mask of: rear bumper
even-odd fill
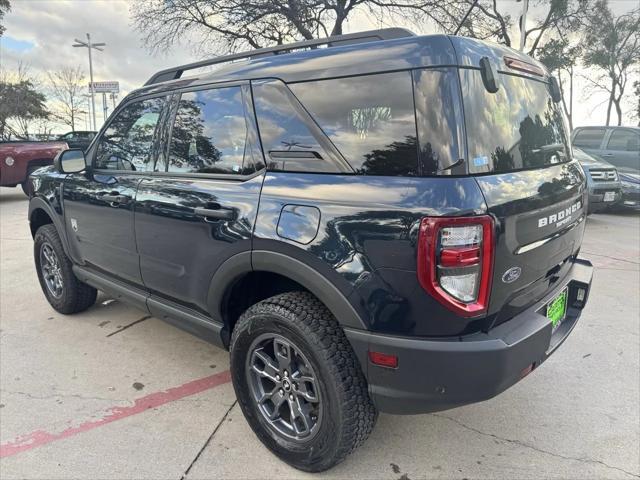
[[[492,398],[517,382],[532,368],[539,366],[565,340],[576,324],[588,298],[593,268],[589,261],[577,260],[562,284],[547,296],[522,313],[486,333],[479,333],[463,337],[433,340],[427,340],[380,335],[360,330],[344,329],[363,367],[368,381],[371,396],[378,409],[384,412],[398,414],[410,414],[425,413],[447,409]],[[545,316],[545,305],[565,288],[569,288],[567,316],[553,334],[551,321]],[[368,350],[397,355],[399,360],[398,368],[392,369],[375,366],[368,362]],[[576,296],[579,289],[585,290],[583,302],[578,302]]]

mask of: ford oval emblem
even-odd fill
[[[502,281],[505,283],[511,283],[515,281],[520,277],[521,273],[521,268],[519,267],[512,267],[505,272],[502,277]]]

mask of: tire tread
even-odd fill
[[[62,243],[55,226],[52,224],[47,224],[42,226],[38,229],[34,238],[34,255],[39,278],[43,291],[53,308],[59,312],[65,314],[72,314],[81,312],[87,309],[95,303],[97,296],[97,289],[78,280],[73,272],[71,260],[66,255]],[[50,297],[43,282],[39,266],[39,250],[40,238],[46,239],[52,246],[56,252],[63,272],[65,294],[61,300],[54,299]]]
[[[331,375],[336,379],[341,404],[339,409],[342,413],[340,424],[339,442],[332,459],[324,459],[318,464],[310,467],[308,471],[323,471],[342,461],[368,438],[376,423],[377,411],[369,396],[367,383],[361,370],[360,365],[342,328],[323,303],[309,292],[287,292],[267,299],[252,306],[241,316],[233,331],[231,342],[231,349],[240,334],[249,327],[254,316],[275,313],[294,322],[311,344],[317,346],[316,353],[320,354]]]

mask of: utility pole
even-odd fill
[[[92,58],[92,54],[91,50],[94,49],[101,51],[103,51],[102,47],[106,46],[106,43],[92,43],[89,32],[87,35],[87,43],[77,39],[73,40],[77,43],[72,45],[74,47],[84,47],[88,48],[89,58],[90,80],[90,86],[89,88],[91,97],[93,118],[93,130],[96,130],[95,100],[94,96],[93,79]]]
[[[516,0],[518,1],[522,1],[522,12],[520,20],[520,51],[524,51],[525,44],[526,28],[526,20],[528,9],[528,0]]]

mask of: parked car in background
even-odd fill
[[[614,205],[621,201],[622,197],[621,183],[616,168],[608,162],[588,154],[579,148],[573,147],[573,158],[579,161],[585,173],[587,179],[588,195],[588,213],[593,213]]]
[[[596,155],[615,166],[620,171],[630,169],[636,172],[640,169],[640,127],[578,127],[573,130],[572,135],[572,144],[591,155]]]
[[[640,127],[632,127],[616,126],[612,127],[596,126],[576,127],[572,133],[572,144],[587,153],[601,158],[616,167],[621,181],[622,197],[618,205],[628,208],[640,209]]]
[[[630,208],[640,210],[640,172],[623,171],[625,172],[619,172],[619,176],[621,181],[622,194],[622,198],[618,205],[625,208]]]
[[[97,132],[91,131],[72,131],[60,136],[58,139],[65,142],[69,145],[69,148],[79,148],[83,150],[86,150],[95,136]]]
[[[29,195],[30,187],[28,180],[29,175],[35,170],[40,167],[52,164],[55,156],[61,151],[69,148],[67,143],[58,141],[52,142],[12,142],[0,142],[0,186],[10,187],[14,187],[20,184],[25,194]]]

